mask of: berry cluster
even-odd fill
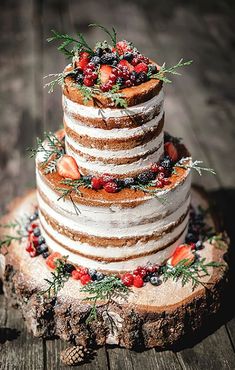
[[[107,45],[95,48],[93,55],[83,51],[82,51],[76,59],[75,58],[74,65],[76,70],[75,79],[76,83],[90,87],[98,85],[101,91],[104,92],[110,91],[115,84],[122,88],[138,85],[150,79],[152,74],[158,73],[157,67],[155,64],[151,64],[148,58],[144,56],[126,40],[117,42],[116,47],[110,47]]]
[[[143,286],[145,282],[149,282],[153,285],[157,286],[161,284],[163,282],[160,278],[161,267],[157,265],[150,265],[146,267],[143,267],[139,266],[132,272],[134,273],[126,273],[121,276],[121,281],[122,279],[123,284],[129,287],[133,286],[139,288]]]
[[[39,255],[42,255],[46,259],[49,255],[48,248],[45,242],[45,238],[41,235],[41,233],[38,222],[38,210],[35,210],[34,214],[29,217],[29,222],[27,226],[28,238],[27,243],[26,250],[30,255],[31,257],[35,257]]]

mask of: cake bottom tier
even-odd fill
[[[198,252],[207,261],[221,262],[223,266],[209,269],[209,274],[201,277],[201,283],[193,290],[190,282],[183,286],[180,280],[176,282],[170,279],[159,286],[153,286],[148,283],[140,289],[131,287],[128,295],[124,300],[120,295],[109,301],[97,302],[97,318],[88,324],[86,320],[92,307],[91,303],[84,301],[85,295],[80,291],[81,287],[80,282],[70,278],[56,296],[50,298],[37,294],[48,287],[45,279],[51,279],[51,273],[41,255],[32,259],[25,250],[25,244],[15,241],[10,245],[7,255],[0,255],[0,276],[3,281],[4,291],[7,297],[20,306],[28,328],[36,337],[51,337],[55,335],[64,340],[86,345],[94,345],[115,344],[129,348],[149,348],[153,347],[166,348],[173,345],[185,335],[190,335],[197,330],[214,314],[219,310],[226,280],[227,266],[223,258],[228,246],[223,242],[223,249],[219,248],[217,244],[204,243],[204,249]],[[31,212],[37,203],[34,190],[26,196],[14,202],[12,210],[1,222],[9,222]],[[192,196],[193,205],[200,205],[204,208],[208,207],[207,201],[194,189]],[[210,214],[208,220],[209,224],[215,224]]]

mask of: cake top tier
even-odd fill
[[[167,73],[180,74],[175,70],[179,67],[190,64],[191,61],[185,62],[181,59],[176,65],[167,69],[164,63],[161,67],[141,53],[130,41],[124,40],[118,40],[116,32],[114,28],[110,31],[104,27],[99,25],[90,25],[99,27],[103,30],[110,41],[105,40],[96,42],[95,46],[90,46],[81,33],[77,34],[76,38],[53,31],[53,36],[47,41],[58,41],[62,42],[57,49],[61,51],[70,59],[70,63],[61,74],[55,75],[56,79],[47,84],[52,90],[56,82],[63,86],[63,93],[72,100],[80,104],[102,107],[119,108],[136,105],[146,101],[158,94],[163,82],[171,82],[166,76]]]

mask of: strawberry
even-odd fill
[[[92,189],[97,190],[101,189],[103,186],[103,181],[102,179],[97,177],[98,178],[93,177],[95,178],[92,178],[91,183]]]
[[[100,68],[99,74],[101,83],[104,84],[106,84],[109,80],[110,75],[112,72],[112,67],[108,65],[102,65]]]
[[[148,65],[146,63],[142,62],[138,64],[134,67],[134,70],[138,73],[143,72],[147,73],[148,71]]]
[[[166,154],[170,157],[173,162],[177,162],[178,158],[178,152],[176,146],[171,142],[166,142],[164,145],[165,150]]]
[[[121,40],[123,41],[119,41],[116,45],[116,48],[119,54],[121,55],[130,50],[131,49],[129,43],[125,40]]]
[[[109,193],[116,193],[118,191],[118,187],[117,183],[113,181],[110,181],[106,183],[105,182],[104,187],[105,191]]]
[[[184,266],[185,265],[190,265],[194,260],[195,259],[195,255],[193,254],[191,246],[186,244],[182,244],[176,248],[171,258],[170,259],[170,263],[173,267],[177,265],[180,262],[184,260],[185,260]]]
[[[58,160],[57,165],[57,170],[60,176],[64,177],[65,178],[76,179],[80,179],[81,175],[80,175],[78,167],[76,162],[73,157],[72,157],[68,155],[64,155]]]
[[[122,282],[125,286],[129,287],[133,285],[134,278],[132,274],[128,273],[125,273],[121,278]]]
[[[122,59],[119,63],[118,66],[123,66],[127,67],[130,72],[131,72],[135,69],[134,68],[127,60]]]
[[[133,285],[138,288],[141,288],[144,284],[143,278],[139,275],[135,275],[137,276],[134,276]]]
[[[62,257],[60,253],[56,252],[53,253],[47,257],[46,262],[46,263],[51,269],[55,269],[56,267],[56,260]]]
[[[88,283],[92,280],[90,275],[88,274],[84,274],[86,275],[82,275],[80,279],[82,285],[86,285]]]
[[[88,64],[90,59],[89,57],[89,53],[85,52],[81,52],[79,56],[79,60],[75,62],[76,69],[77,68],[78,68],[82,70],[83,70],[87,67],[87,63]]]

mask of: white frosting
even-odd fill
[[[83,124],[79,121],[64,113],[64,120],[67,126],[73,131],[80,135],[88,136],[88,137],[107,140],[110,139],[122,139],[131,138],[137,136],[141,136],[147,133],[152,131],[157,128],[159,123],[162,118],[164,113],[163,108],[157,116],[145,123],[137,127],[133,128],[115,128],[107,130],[99,128],[93,127],[88,126]]]
[[[163,141],[163,132],[161,132],[158,137],[157,137],[143,145],[137,146],[131,149],[120,150],[112,149],[97,149],[92,147],[88,147],[84,146],[77,142],[67,135],[66,138],[66,143],[78,150],[85,155],[87,154],[87,155],[100,158],[110,158],[114,157],[118,159],[119,158],[130,158],[135,156],[140,155],[144,156],[147,152],[151,151],[154,149],[158,150],[160,146]]]
[[[138,114],[143,113],[147,114],[151,114],[155,108],[155,107],[163,103],[164,98],[164,94],[162,88],[158,95],[154,97],[146,102],[126,108],[113,109],[109,108],[99,108],[88,106],[82,105],[74,102],[68,99],[64,94],[62,98],[63,109],[71,114],[78,114],[85,117],[94,118],[101,118],[105,119],[114,118],[120,118]]]

